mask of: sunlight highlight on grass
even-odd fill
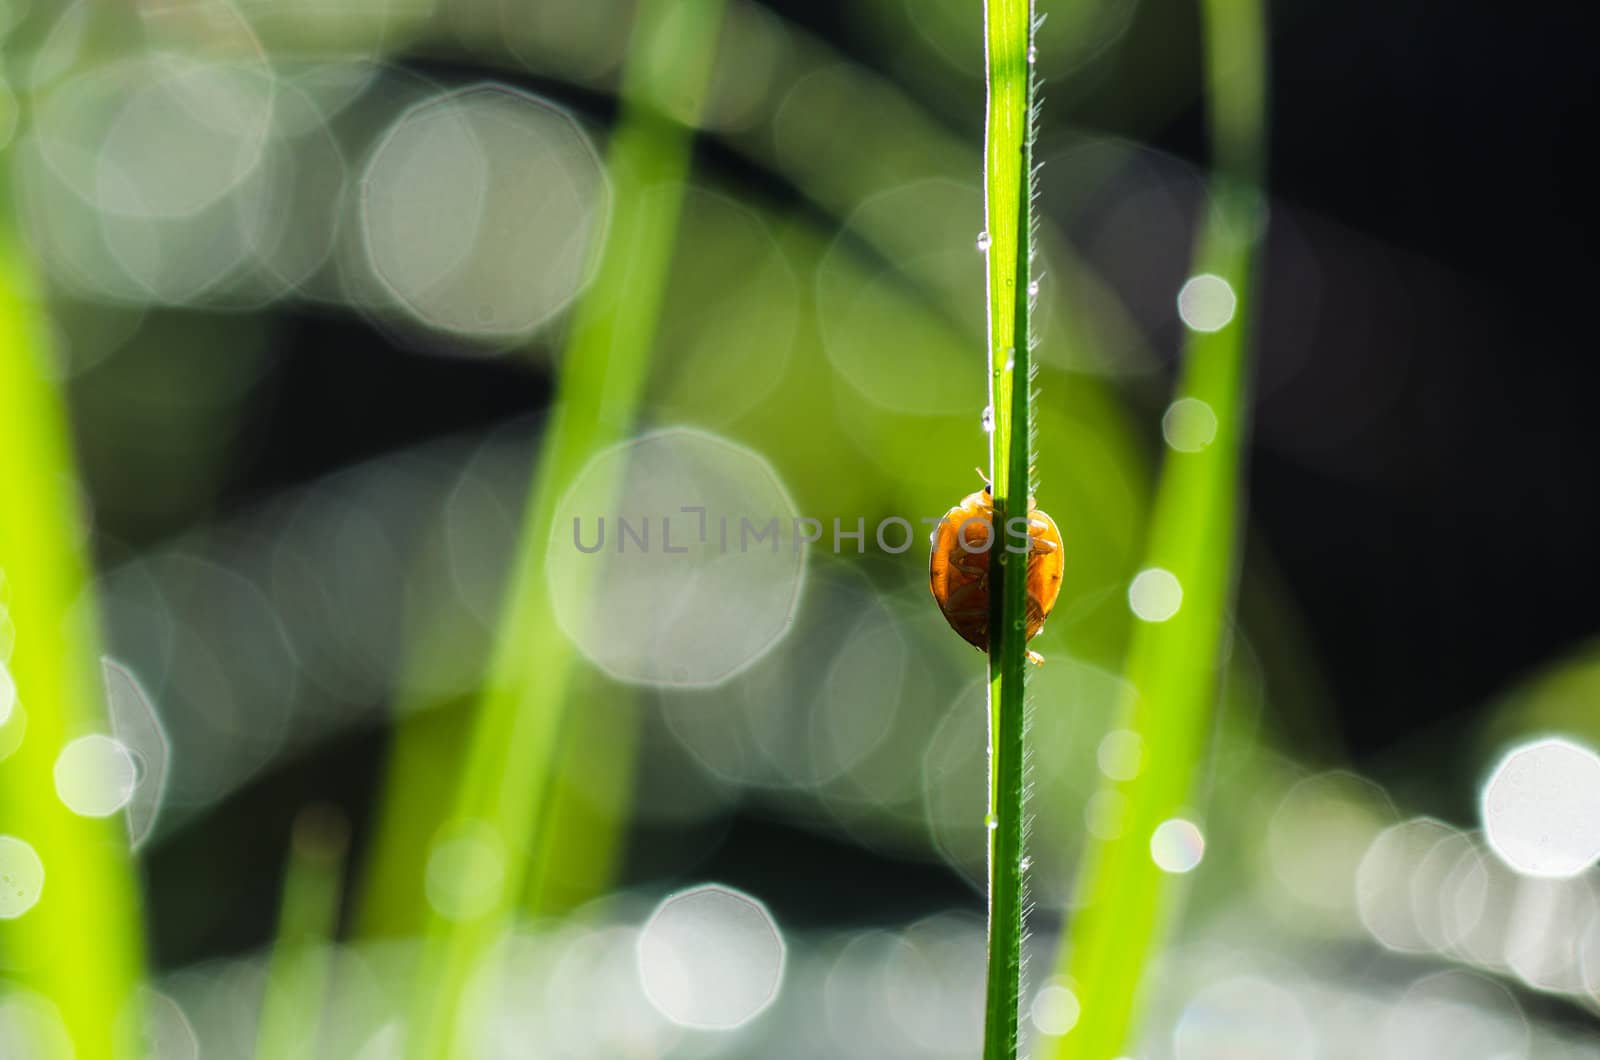
[[[1196,866],[1204,843],[1197,785],[1210,743],[1219,691],[1220,660],[1236,582],[1240,463],[1247,416],[1247,370],[1256,247],[1265,221],[1260,190],[1264,99],[1263,15],[1257,0],[1205,0],[1207,80],[1214,158],[1212,209],[1201,235],[1191,275],[1207,277],[1201,286],[1191,286],[1184,319],[1194,315],[1176,400],[1202,402],[1215,415],[1215,430],[1204,446],[1175,449],[1167,455],[1153,510],[1145,566],[1171,582],[1154,602],[1147,581],[1129,602],[1141,613],[1125,666],[1130,693],[1118,726],[1139,735],[1146,753],[1141,772],[1129,779],[1103,781],[1102,794],[1123,800],[1127,810],[1116,838],[1100,838],[1087,849],[1079,883],[1082,909],[1073,919],[1059,959],[1060,973],[1075,986],[1083,1015],[1071,1032],[1041,1041],[1039,1054],[1059,1060],[1106,1060],[1132,1049],[1139,1031],[1145,978],[1175,917],[1179,893],[1172,880]],[[1192,850],[1174,849],[1175,818]]]
[[[9,726],[26,721],[19,747],[0,763],[0,833],[31,845],[44,869],[38,902],[13,919],[0,919],[0,945],[9,981],[46,997],[59,1012],[79,1060],[108,1060],[114,1054],[113,1026],[139,980],[143,959],[135,880],[123,821],[76,816],[56,796],[53,773],[58,753],[70,739],[107,730],[93,610],[79,606],[89,575],[63,402],[48,375],[47,328],[30,269],[4,220],[0,220],[0,447],[5,469],[0,478],[0,568],[15,645],[7,666],[16,692]]]
[[[492,950],[524,891],[539,892],[553,852],[552,776],[567,724],[563,711],[572,683],[572,650],[552,613],[544,572],[554,509],[590,456],[630,436],[650,362],[650,351],[677,231],[694,121],[702,103],[723,12],[720,0],[681,5],[658,0],[642,5],[621,89],[625,107],[607,154],[616,210],[597,278],[580,305],[562,361],[555,409],[548,423],[521,534],[516,570],[447,830],[469,827],[492,836],[504,876],[482,908],[448,918],[437,911],[431,915],[417,982],[416,1023],[408,1039],[409,1056],[447,1059],[470,1051],[462,1003],[466,985]],[[460,870],[470,875],[485,867],[471,860]]]

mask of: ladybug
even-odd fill
[[[972,493],[947,512],[933,532],[930,562],[930,587],[944,617],[959,635],[981,651],[988,651],[990,546],[994,545],[994,506],[988,485]],[[1050,515],[1034,508],[1030,497],[1028,524],[1030,543],[1028,552],[1026,637],[1029,641],[1040,632],[1057,599],[1063,578],[1064,548],[1059,530]],[[1027,657],[1037,665],[1044,657],[1030,650]]]

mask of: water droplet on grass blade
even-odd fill
[[[87,817],[106,817],[118,811],[130,801],[139,778],[135,759],[126,746],[113,738],[100,734],[89,734],[67,744],[57,757],[53,772],[56,791],[63,804],[74,813]]]
[[[983,231],[978,234],[976,242],[976,247],[979,252],[987,252],[990,246],[991,240],[987,231]]]
[[[981,427],[986,433],[994,431],[994,419],[992,406],[986,406],[981,415]]]
[[[0,657],[0,725],[4,725],[10,717],[16,701],[16,691],[14,683],[5,665],[4,659]],[[985,410],[985,430],[991,429],[987,419],[989,410]]]
[[[1163,437],[1170,447],[1181,452],[1201,452],[1215,440],[1219,424],[1214,411],[1206,402],[1193,398],[1181,398],[1171,404],[1163,415],[1162,424]]]
[[[1211,333],[1222,329],[1233,319],[1237,306],[1237,296],[1228,281],[1217,275],[1207,273],[1193,276],[1184,283],[1177,297],[1177,307],[1183,322],[1194,331]]]
[[[1130,607],[1136,616],[1144,621],[1154,623],[1165,622],[1174,616],[1181,607],[1183,593],[1181,584],[1175,575],[1163,568],[1150,568],[1138,573],[1130,584],[1128,595]]]
[[[1201,863],[1205,849],[1204,835],[1195,824],[1180,818],[1173,818],[1162,823],[1154,831],[1149,842],[1152,859],[1162,871],[1172,874],[1183,874],[1191,871]]]
[[[14,919],[28,912],[38,901],[43,889],[45,874],[43,863],[30,843],[13,836],[0,836],[0,919]]]
[[[1062,981],[1053,981],[1040,990],[1028,1010],[1035,1027],[1042,1033],[1052,1037],[1064,1037],[1076,1026],[1081,1014],[1079,1001],[1070,988]]]

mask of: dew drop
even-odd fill
[[[978,234],[976,242],[976,247],[979,252],[985,252],[989,249],[991,240],[987,231],[983,231]]]
[[[119,741],[101,734],[88,734],[67,744],[57,757],[53,772],[56,792],[64,805],[76,814],[88,817],[107,817],[129,804],[138,781],[138,769],[131,751]]]
[[[32,846],[24,840],[8,835],[0,835],[0,884],[5,888],[0,894],[0,921],[15,919],[27,913],[39,900],[45,880],[44,865]]]
[[[715,884],[706,884],[669,896],[659,905],[639,933],[635,953],[638,982],[646,999],[659,1015],[676,1026],[700,1032],[732,1032],[746,1025],[778,1000],[787,956],[784,935],[764,905],[749,895]]]
[[[986,433],[992,432],[994,425],[993,411],[992,406],[986,406],[981,415],[981,427]]]
[[[1040,290],[1040,283],[1036,280],[1029,283],[1028,288],[1028,294],[1032,297],[1037,297]]]
[[[985,819],[985,823],[988,830],[993,831],[997,829],[998,825],[998,821],[995,815],[991,813],[986,815]]]
[[[1037,45],[1031,43],[1027,52],[1027,62],[1031,65],[1036,64],[1038,55]]]
[[[1032,858],[1028,856],[1025,856],[1020,859],[1019,866],[1020,871],[1026,872],[1030,870],[1032,865]]]
[[[1190,872],[1202,861],[1206,845],[1204,835],[1196,825],[1184,819],[1174,818],[1161,823],[1153,832],[1150,841],[1151,858],[1162,871],[1172,874],[1182,874]]]

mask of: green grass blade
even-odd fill
[[[633,431],[677,230],[692,141],[691,127],[703,102],[724,7],[722,0],[650,0],[640,7],[623,84],[623,111],[607,153],[616,206],[599,272],[577,315],[561,368],[555,409],[549,421],[519,542],[519,555],[508,607],[472,730],[453,817],[455,824],[485,829],[504,866],[497,898],[485,912],[453,920],[431,918],[417,989],[417,1023],[408,1037],[408,1055],[429,1060],[463,1055],[461,1005],[467,983],[505,927],[518,895],[530,888],[536,892],[551,849],[548,804],[572,672],[572,651],[551,610],[543,570],[556,504],[588,459]]]
[[[1081,1019],[1066,1036],[1042,1040],[1039,1054],[1059,1060],[1107,1060],[1125,1053],[1138,1031],[1145,978],[1175,911],[1177,890],[1152,858],[1151,838],[1159,824],[1176,817],[1199,818],[1197,783],[1208,752],[1219,688],[1219,659],[1236,580],[1240,462],[1248,410],[1246,387],[1255,255],[1262,219],[1259,190],[1264,86],[1261,17],[1258,0],[1206,0],[1208,83],[1216,172],[1211,213],[1199,240],[1194,271],[1224,278],[1237,298],[1231,322],[1213,332],[1192,333],[1177,396],[1206,402],[1217,417],[1215,440],[1200,452],[1168,453],[1152,514],[1146,566],[1172,572],[1183,591],[1178,611],[1167,621],[1140,623],[1129,649],[1126,672],[1131,701],[1124,705],[1121,726],[1140,734],[1144,751],[1142,770],[1132,781],[1102,783],[1106,800],[1125,807],[1120,837],[1088,846],[1080,881],[1081,911],[1073,922],[1058,965],[1080,1002]]]
[[[336,929],[340,903],[342,869],[348,842],[348,827],[342,816],[330,809],[314,809],[303,812],[296,822],[292,836],[281,901],[278,928],[267,972],[267,983],[257,1030],[257,1060],[293,1060],[317,1055],[317,1045],[332,956],[330,945]]]
[[[990,461],[995,527],[990,554],[989,687],[990,735],[988,958],[984,1055],[987,1060],[1003,1060],[1017,1055],[1024,908],[1026,643],[1027,561],[1025,536],[1021,555],[1011,555],[1010,518],[1028,516],[1032,459],[1030,292],[1032,172],[1031,154],[1033,14],[1029,0],[991,0],[986,4],[988,89],[985,164],[990,406],[993,412]]]
[[[1104,782],[1101,790],[1126,808],[1119,838],[1092,844],[1086,851],[1080,897],[1088,903],[1073,921],[1063,972],[1077,993],[1083,1018],[1050,1054],[1062,1060],[1117,1057],[1135,1028],[1142,974],[1156,952],[1172,897],[1170,879],[1152,860],[1150,838],[1161,822],[1177,817],[1195,818],[1194,786],[1207,753],[1218,689],[1218,658],[1233,581],[1243,353],[1246,329],[1240,320],[1223,332],[1192,341],[1181,396],[1205,401],[1218,416],[1217,437],[1202,454],[1174,454],[1163,475],[1154,510],[1147,566],[1171,571],[1183,590],[1179,611],[1165,622],[1142,624],[1134,634],[1126,670],[1132,701],[1125,705],[1120,727],[1139,733],[1144,751],[1142,771],[1130,782]],[[1250,254],[1231,240],[1211,233],[1199,258],[1202,270],[1224,277],[1240,292],[1249,290]]]
[[[92,819],[74,816],[55,795],[53,762],[65,742],[92,732],[109,733],[98,661],[98,632],[92,610],[78,606],[88,586],[88,569],[65,412],[60,396],[48,376],[47,330],[28,263],[13,240],[7,219],[0,218],[0,567],[3,607],[15,632],[15,650],[7,665],[22,714],[14,713],[5,728],[24,726],[17,748],[0,762],[0,834],[26,841],[44,865],[44,882],[38,903],[14,919],[0,919],[0,946],[9,979],[44,996],[57,1007],[79,1060],[112,1057],[116,1019],[140,980],[143,958],[136,883],[122,819]]]

